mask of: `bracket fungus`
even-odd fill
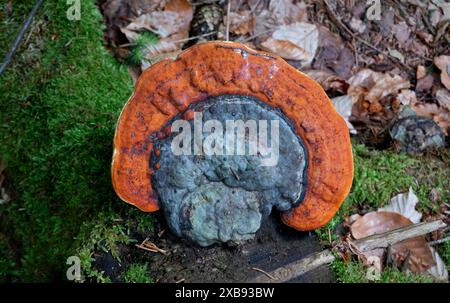
[[[280,212],[284,223],[298,230],[312,230],[325,225],[335,214],[350,190],[353,174],[352,152],[348,128],[319,84],[274,55],[253,50],[241,44],[230,42],[209,42],[197,44],[186,50],[175,60],[166,59],[145,70],[138,81],[133,95],[124,107],[116,128],[112,169],[113,186],[120,198],[144,211],[152,212],[162,208],[171,231],[202,246],[207,246],[215,243],[250,239],[259,228],[263,218],[275,208]]]

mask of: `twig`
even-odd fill
[[[230,17],[231,5],[231,1],[228,1],[227,11],[227,15],[226,30],[226,41],[229,41],[229,37],[230,21]]]
[[[198,35],[187,38],[171,41],[168,42],[174,43],[178,43],[185,42],[205,37],[210,36],[217,33],[217,31],[213,31],[200,35]],[[131,43],[127,43],[119,45],[119,47],[127,47],[136,45],[137,44],[133,42]]]
[[[352,242],[359,250],[363,252],[377,248],[385,248],[389,246],[404,240],[424,235],[442,228],[447,226],[442,220],[437,220],[430,222],[423,222],[406,226],[402,228],[397,229],[380,234],[377,234],[357,240]]]
[[[265,275],[260,275],[249,282],[256,283],[282,283],[290,280],[305,273],[317,268],[325,264],[331,263],[335,258],[330,250],[324,250],[324,251],[317,253],[311,255],[307,257],[297,261],[288,264],[272,271],[268,272],[254,268],[253,269],[261,272]]]
[[[450,237],[445,237],[447,238],[444,238],[434,241],[427,243],[431,246],[437,245],[442,243],[450,241]]]
[[[38,11],[43,2],[43,0],[37,0],[33,8],[19,32],[12,46],[9,51],[6,55],[2,64],[0,67],[0,75],[4,72],[6,68],[10,63],[12,59],[13,56],[17,50],[24,36],[31,24],[34,17]]]
[[[268,277],[269,278],[273,280],[277,280],[276,278],[267,272],[261,269],[254,267],[251,269],[262,273]]]
[[[148,238],[147,238],[140,244],[136,244],[136,247],[140,248],[147,251],[161,253],[165,255],[169,254],[168,253],[167,251],[162,249],[158,247],[153,243],[148,240]]]
[[[175,282],[177,284],[185,281],[185,278],[183,278]]]

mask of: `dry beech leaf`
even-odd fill
[[[436,250],[432,247],[430,247],[431,251],[432,251],[433,257],[436,263],[437,264],[426,271],[436,279],[444,282],[448,281],[448,271],[445,264],[440,256]]]
[[[253,30],[255,19],[250,10],[245,10],[247,11],[234,12],[230,12],[229,18],[230,20],[230,32],[237,35],[244,35],[249,34],[254,31]],[[226,24],[228,16],[226,16],[224,21]]]
[[[136,18],[126,27],[120,29],[132,43],[139,37],[139,31],[146,30],[151,31],[159,35],[159,41],[155,44],[148,44],[142,50],[144,57],[141,68],[144,69],[157,62],[166,58],[175,58],[180,52],[186,38],[188,38],[190,25],[193,15],[193,11],[192,6],[188,0],[171,0],[165,3],[164,10],[150,12]]]
[[[294,4],[292,0],[271,0],[269,4],[269,10],[272,14],[274,18],[278,20],[282,24],[289,24],[295,22],[307,22],[307,7],[305,3],[301,2]]]
[[[450,90],[450,74],[449,76],[450,70],[450,56],[441,55],[443,56],[434,57],[434,63],[441,71],[441,81],[444,86],[449,90]]]
[[[394,35],[398,41],[402,44],[406,43],[409,39],[410,37],[411,31],[409,27],[406,23],[406,22],[403,21],[399,23],[394,25],[393,24],[392,30]]]
[[[154,11],[141,15],[134,19],[133,19],[131,23],[127,25],[124,32],[126,36],[130,31],[139,31],[146,30],[151,31],[163,38],[167,37],[175,33],[184,32],[188,33],[193,14],[192,5],[186,0],[170,0],[165,6],[163,11]]]
[[[350,85],[347,94],[357,97],[364,96],[364,99],[370,102],[374,102],[378,101],[382,98],[391,94],[397,94],[401,90],[410,88],[410,82],[398,75],[391,76],[387,73],[382,73],[367,69],[363,69],[349,79],[348,82]]]
[[[404,89],[397,95],[397,99],[400,103],[402,105],[409,105],[414,103],[418,101],[417,100],[416,93],[413,91],[408,89]]]
[[[385,207],[379,208],[378,211],[382,211],[393,212],[400,214],[410,220],[414,223],[419,223],[421,219],[422,214],[415,210],[415,206],[419,201],[411,187],[407,193],[402,193],[397,195],[391,199],[389,204]]]
[[[345,121],[349,129],[350,133],[355,134],[357,133],[356,129],[353,126],[349,121],[349,119],[352,113],[352,109],[353,107],[354,101],[352,97],[348,95],[343,95],[345,96],[336,97],[332,99],[333,104],[336,110],[341,116]]]
[[[327,90],[337,91],[343,93],[347,92],[348,85],[345,80],[334,74],[330,72],[319,70],[314,70],[308,70],[302,71],[317,82],[322,86],[324,90],[329,91]]]
[[[314,59],[318,44],[318,30],[316,26],[312,24],[301,22],[297,22],[292,24],[279,27],[272,35],[272,36],[261,44],[264,49],[274,53],[286,59],[303,61],[304,64],[309,64]]]
[[[417,67],[416,74],[416,78],[419,79],[420,79],[426,76],[426,68],[422,65],[418,65]]]
[[[254,24],[252,32],[252,35],[259,37],[260,41],[266,41],[270,36],[270,34],[280,26],[287,25],[297,22],[307,22],[307,14],[306,5],[302,2],[294,4],[292,0],[271,0],[267,8],[268,9],[257,9],[253,11],[257,13],[254,19]],[[259,4],[261,4],[265,1],[255,0],[253,5],[249,3],[251,7],[255,8]]]
[[[418,115],[431,118],[440,126],[445,135],[448,135],[448,131],[450,126],[450,110],[443,107],[439,107],[437,104],[431,103],[416,102],[412,104],[411,103],[411,107]]]
[[[405,58],[403,54],[402,53],[395,49],[389,48],[388,51],[389,55],[390,55],[395,58],[397,58],[400,62],[404,63],[405,62]]]
[[[407,269],[415,273],[422,273],[436,264],[434,260],[433,255],[428,245],[424,236],[421,236],[402,241],[391,246],[391,255],[399,266],[400,265],[407,260]],[[352,236],[356,239],[360,239],[366,237],[376,234],[380,234],[389,231],[397,229],[412,224],[412,221],[398,213],[382,211],[370,212],[354,222],[350,228]],[[363,252],[364,257],[365,256],[375,255],[373,251]],[[380,252],[376,252],[377,256]]]
[[[448,110],[450,110],[450,91],[445,89],[440,89],[436,91],[436,99],[440,106]]]

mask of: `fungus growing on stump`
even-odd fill
[[[348,129],[345,122],[334,109],[331,102],[319,85],[280,58],[270,54],[255,51],[241,44],[228,42],[210,42],[196,45],[186,50],[175,60],[164,60],[144,71],[136,85],[134,94],[124,107],[115,130],[112,179],[115,190],[121,199],[145,211],[152,212],[161,208],[172,232],[205,247],[218,242],[250,240],[259,228],[262,220],[274,208],[280,211],[284,223],[298,230],[312,230],[325,225],[335,214],[350,190],[353,173],[352,153]]]

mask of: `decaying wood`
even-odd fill
[[[385,248],[402,241],[429,233],[447,226],[441,219],[436,221],[418,223],[380,234],[370,236],[357,240],[351,242],[352,245],[360,251],[366,251],[378,248]],[[307,257],[271,271],[266,272],[251,280],[250,282],[261,283],[282,283],[304,274],[321,266],[332,262],[335,258],[330,250],[325,250],[321,252],[313,254]]]
[[[287,265],[279,268],[266,274],[259,275],[250,282],[257,283],[280,283],[288,281],[298,276],[315,269],[325,264],[331,263],[335,258],[329,249],[324,251],[314,254],[300,260],[290,263]],[[269,275],[272,277],[271,279]]]
[[[379,234],[374,235],[357,240],[353,241],[353,244],[358,247],[359,250],[364,252],[370,250],[377,248],[385,248],[401,241],[419,236],[422,236],[426,234],[447,226],[442,220],[437,220],[430,222],[423,222],[406,226],[402,228]]]

